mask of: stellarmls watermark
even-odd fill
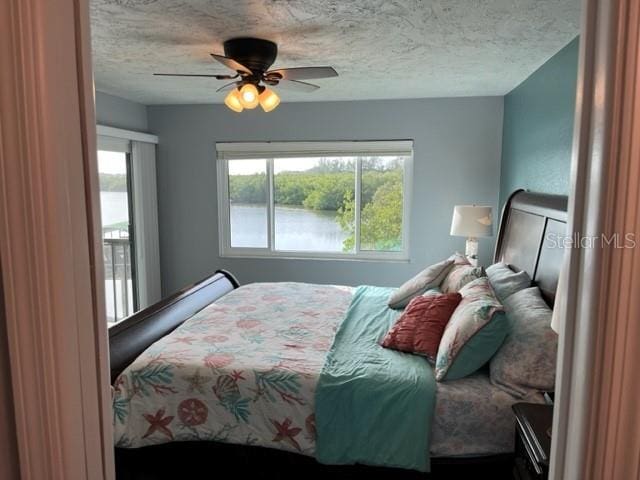
[[[545,248],[582,248],[586,249],[593,248],[604,248],[631,249],[637,246],[636,233],[630,233],[622,234],[616,233],[609,235],[604,234],[592,236],[584,235],[577,233],[570,235],[559,234],[550,232],[545,235]]]

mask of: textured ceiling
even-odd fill
[[[279,55],[273,67],[331,65],[340,73],[338,78],[317,80],[322,89],[308,94],[280,90],[283,101],[314,101],[492,95],[503,95],[512,89],[579,33],[579,0],[168,0],[91,0],[92,34],[96,89],[148,104],[207,103],[223,101],[224,93],[214,93],[219,83],[214,79],[153,78],[152,72],[181,73],[226,73],[225,68],[213,62],[208,52],[222,53],[222,41],[235,36],[254,36],[273,40],[279,44]]]

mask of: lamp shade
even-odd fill
[[[454,210],[450,234],[454,236],[473,237],[485,237],[492,236],[493,230],[492,208],[488,206],[464,205],[455,205]]]

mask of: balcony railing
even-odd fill
[[[105,289],[107,319],[109,323],[115,323],[125,318],[133,313],[135,308],[135,295],[131,261],[131,249],[130,240],[125,238],[103,238],[104,245]]]

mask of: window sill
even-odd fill
[[[317,253],[305,255],[304,253],[295,252],[265,253],[226,252],[220,254],[220,258],[245,259],[288,260],[334,261],[357,262],[382,263],[410,263],[410,259],[405,256],[372,256],[360,255],[362,256],[327,254],[317,254]]]

